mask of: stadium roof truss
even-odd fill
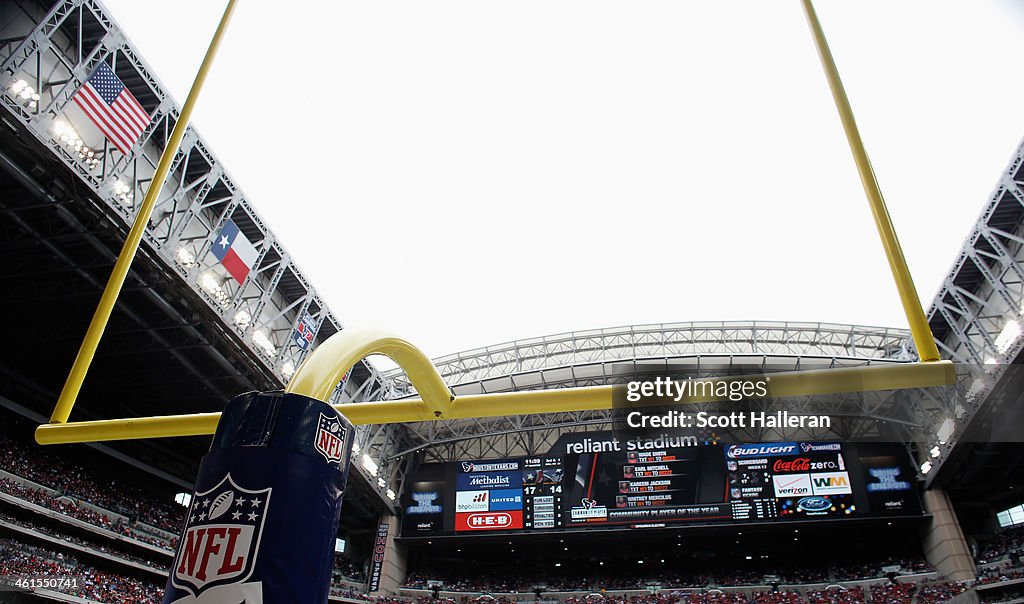
[[[966,428],[977,418],[989,395],[1006,375],[1008,367],[1018,361],[1024,346],[1020,319],[1024,313],[1024,177],[1024,141],[1015,150],[989,199],[967,237],[947,276],[942,282],[927,314],[930,327],[942,355],[958,364],[958,372],[966,376],[958,381],[963,391],[956,402],[964,408],[947,409],[942,421],[948,421],[956,428],[949,439],[940,439],[936,433],[924,448],[937,447],[938,456],[930,460],[933,470],[929,474],[929,480],[936,476]]]
[[[566,333],[506,343],[438,358],[433,362],[456,396],[528,390],[569,388],[626,383],[638,365],[648,370],[662,366],[667,374],[705,378],[746,374],[906,363],[914,361],[907,330],[820,323],[768,322],[697,322],[644,325]],[[407,424],[414,446],[393,453],[398,457],[422,450],[427,459],[438,461],[544,454],[564,432],[611,429],[611,410],[588,410],[563,413],[433,421]],[[925,410],[892,402],[897,393],[885,391],[787,399],[786,409],[794,413],[830,413],[838,422],[828,434],[793,431],[750,431],[735,436],[751,440],[802,438],[859,438],[895,426],[905,428],[918,425]],[[400,369],[386,373],[402,393],[411,394],[415,391]],[[775,411],[777,401],[765,400],[750,402],[751,410]],[[697,403],[690,411],[714,410],[719,403]]]

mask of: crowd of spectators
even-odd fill
[[[967,589],[967,584],[960,582],[934,581],[932,582],[924,582],[918,586],[916,601],[917,604],[941,604],[948,601],[961,593]]]
[[[752,594],[752,600],[753,604],[806,604],[804,599],[799,592],[787,590],[771,590],[769,591],[757,591]]]
[[[662,590],[688,588],[779,585],[796,585],[883,578],[887,577],[886,567],[900,567],[900,574],[913,574],[933,571],[929,564],[922,559],[890,559],[882,561],[839,566],[796,564],[789,568],[760,568],[756,569],[728,568],[673,570],[653,569],[649,572],[623,571],[621,567],[607,573],[597,573],[588,575],[511,573],[506,570],[500,574],[482,572],[467,574],[453,574],[446,571],[436,572],[411,572],[403,586],[411,588],[427,589],[429,580],[440,580],[447,591],[468,592],[528,593],[540,585],[548,591],[611,590],[643,589],[654,586]]]
[[[701,587],[710,584],[710,577],[697,573],[653,572],[648,573],[634,572],[627,572],[620,569],[613,574],[597,576],[597,587],[607,589],[634,589],[649,586],[657,586],[662,589]],[[591,581],[582,577],[566,577],[561,580],[565,588],[570,590],[585,589]]]
[[[527,593],[531,592],[538,583],[535,577],[524,575],[515,575],[511,573],[503,573],[503,576],[491,576],[485,577],[480,574],[448,574],[443,579],[444,589],[448,591],[467,592],[491,592],[514,593],[518,592]],[[403,586],[420,589],[429,589],[429,581],[434,580],[434,576],[422,573],[410,572]]]
[[[18,498],[55,511],[59,513],[148,544],[168,550],[174,549],[176,539],[167,539],[148,532],[136,529],[127,522],[120,519],[115,521],[109,516],[87,507],[77,505],[74,500],[66,496],[53,496],[48,492],[41,489],[35,489],[18,482],[4,478],[0,478],[0,490]]]
[[[360,583],[365,581],[364,574],[360,566],[355,563],[347,556],[343,553],[335,553],[334,560],[334,575],[348,581]]]
[[[58,456],[23,444],[5,435],[0,435],[0,468],[6,471],[94,505],[126,516],[133,520],[140,521],[175,535],[184,524],[185,508],[170,501],[159,501],[136,487],[119,481],[109,476],[100,476],[76,464],[69,462]]]
[[[922,558],[889,558],[882,561],[837,565],[832,568],[832,578],[838,581],[845,581],[886,577],[888,573],[885,569],[891,567],[899,567],[899,574],[914,574],[930,572],[934,569]]]
[[[758,590],[748,594],[738,591],[727,592],[716,589],[690,590],[666,590],[640,595],[621,595],[603,592],[565,598],[563,604],[943,604],[968,588],[966,583],[939,580],[920,584],[887,582],[873,585],[867,593],[863,587],[846,588],[835,586],[820,590],[810,590],[805,593],[795,590],[776,589]],[[381,597],[373,598],[359,597],[354,599],[367,599],[376,604],[516,604],[516,600],[506,597],[476,596],[467,595],[459,598],[457,602],[450,598],[434,598],[425,596],[414,598]]]
[[[154,604],[160,602],[163,590],[154,584],[145,583],[137,579],[99,570],[79,562],[72,557],[48,550],[7,540],[0,540],[0,581],[13,585],[19,577],[29,577],[63,579],[47,589],[103,603],[118,604]]]
[[[1004,582],[1015,579],[1024,578],[1024,569],[1007,563],[979,569],[977,584],[986,584]]]
[[[835,586],[821,590],[807,590],[806,597],[808,604],[866,604],[864,589],[858,586],[849,588],[845,588]]]
[[[0,520],[71,543],[105,553],[114,557],[163,570],[167,563],[158,563],[108,546],[100,543],[61,533],[50,527],[19,518],[0,512]]]
[[[1019,601],[1024,598],[1024,587],[1015,587],[1017,588],[1001,591],[996,597],[987,598],[985,601],[986,604],[999,604],[1014,601]]]
[[[992,540],[979,549],[977,557],[977,562],[982,563],[993,562],[1002,559],[1012,553],[1018,552],[1024,548],[1024,527],[1013,527],[1002,531],[996,535]]]
[[[889,582],[872,585],[870,589],[870,599],[873,604],[912,604],[914,595],[917,586],[911,582],[903,583]]]
[[[329,591],[330,595],[354,600],[369,601],[370,598],[366,594],[354,589],[336,585],[332,585]]]

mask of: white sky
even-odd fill
[[[476,0],[286,3],[242,0],[193,117],[196,126],[345,326],[373,324],[403,335],[433,356],[514,339],[563,331],[653,322],[747,319],[844,322],[905,327],[905,320],[798,0],[607,1],[483,2]],[[1024,0],[816,1],[819,12],[924,304],[928,306],[1024,131]],[[175,98],[184,100],[224,2],[104,0]]]

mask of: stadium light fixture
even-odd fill
[[[377,484],[379,488],[383,488],[387,485],[386,484],[385,480],[381,477],[379,477],[377,481]]]
[[[932,458],[936,458],[940,457],[941,453],[941,449],[938,445],[931,447],[930,454]]]
[[[99,165],[99,160],[94,149],[85,144],[74,128],[65,121],[61,119],[56,119],[53,124],[53,129],[55,140],[68,147],[70,153],[77,155],[78,159],[87,165],[86,167],[93,170],[97,169]]]
[[[194,252],[186,246],[181,246],[176,250],[174,258],[176,263],[185,268],[195,267],[196,259]]]
[[[238,327],[243,329],[247,327],[251,324],[252,318],[251,313],[245,309],[240,309],[233,315],[233,323]]]
[[[922,474],[927,474],[931,471],[932,467],[932,465],[931,461],[926,461],[920,465],[920,470]]]
[[[994,345],[999,353],[1002,354],[1006,352],[1019,337],[1021,334],[1021,326],[1019,322],[1011,319],[1006,324],[994,341]]]
[[[130,206],[133,201],[129,195],[131,188],[121,180],[117,179],[113,184],[112,189],[117,200],[124,206]],[[93,153],[90,149],[88,152],[89,157],[93,157]],[[80,152],[80,158],[82,155]]]
[[[192,497],[191,493],[185,492],[180,492],[175,495],[174,500],[177,503],[185,507],[189,507]]]
[[[984,381],[981,377],[977,377],[972,382],[965,395],[965,397],[968,402],[973,402],[985,389],[985,385]]]
[[[291,378],[295,371],[295,365],[291,360],[287,360],[282,364],[281,371],[282,375],[287,379]]]
[[[954,432],[955,430],[955,421],[951,418],[946,418],[939,427],[936,434],[939,444],[945,445]]]
[[[372,475],[377,476],[379,469],[377,464],[367,453],[363,453],[361,457],[361,464],[364,469]]]
[[[255,345],[260,348],[269,356],[274,357],[277,353],[277,349],[271,340],[267,332],[262,329],[258,329],[253,332],[252,340]]]
[[[9,89],[13,97],[18,100],[25,106],[30,109],[35,109],[41,97],[39,93],[23,79],[18,79],[11,84]]]
[[[220,280],[210,272],[205,272],[200,278],[200,286],[207,292],[212,294],[220,289]]]
[[[396,501],[396,494],[393,490],[389,488],[386,492],[386,496],[392,501]]]
[[[202,289],[213,298],[216,304],[225,309],[230,305],[230,297],[222,286],[223,282],[214,272],[208,270],[201,275],[199,279],[199,284]]]

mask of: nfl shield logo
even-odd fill
[[[321,413],[317,432],[315,438],[315,447],[325,458],[329,462],[337,463],[342,459],[344,452],[344,446],[346,430],[336,418]]]
[[[171,575],[172,585],[198,596],[206,589],[220,585],[244,582],[252,573],[268,508],[272,489],[250,490],[236,484],[229,473],[212,489],[194,495],[179,551]]]

